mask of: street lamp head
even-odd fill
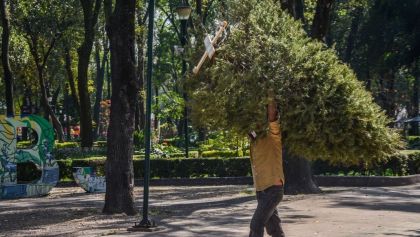
[[[176,7],[175,11],[176,10],[178,17],[178,19],[183,20],[188,20],[190,16],[192,9],[188,4],[182,3],[181,4],[181,5],[177,7]]]

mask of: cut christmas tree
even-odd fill
[[[338,59],[334,50],[326,48],[323,44],[309,38],[298,21],[294,20],[277,5],[271,1],[241,0],[230,2],[230,33],[216,53],[216,60],[198,77],[191,77],[189,81],[190,91],[190,103],[192,107],[192,119],[196,125],[218,130],[232,130],[240,134],[246,134],[251,131],[256,131],[263,136],[265,131],[258,128],[267,123],[266,108],[268,93],[271,89],[279,106],[281,123],[284,141],[290,152],[311,159],[320,159],[350,164],[360,162],[373,163],[378,160],[385,159],[391,154],[395,153],[401,145],[400,137],[394,130],[388,127],[390,121],[379,106],[375,104],[371,95],[357,78],[352,70]]]

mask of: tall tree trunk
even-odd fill
[[[350,30],[349,35],[347,39],[347,44],[344,57],[344,61],[348,63],[350,63],[351,58],[354,47],[354,45],[356,38],[363,10],[361,7],[357,7],[354,12]]]
[[[297,19],[296,8],[296,0],[280,0],[280,4],[282,9],[287,12],[296,19]]]
[[[7,0],[2,0],[0,7],[2,23],[2,51],[1,55],[4,74],[5,89],[6,101],[7,112],[7,116],[12,117],[14,116],[13,90],[14,84],[12,73],[10,68],[9,59],[9,48],[10,30],[9,15],[7,9]]]
[[[72,98],[73,99],[73,103],[76,108],[77,113],[79,116],[80,112],[80,108],[79,101],[77,94],[75,83],[74,76],[72,68],[72,60],[69,47],[66,46],[64,49],[65,51],[65,66],[67,74],[68,80]]]
[[[61,90],[61,86],[58,86],[56,90],[54,92],[52,96],[51,106],[52,106],[56,109],[57,109],[58,97],[59,95]]]
[[[96,2],[93,0],[81,0],[81,4],[83,9],[84,21],[84,40],[82,44],[78,50],[79,59],[78,68],[78,87],[80,102],[80,127],[81,147],[92,147],[93,143],[92,116],[91,109],[90,98],[88,90],[88,70],[90,58],[91,53],[95,36],[95,31],[98,18],[99,11],[101,7],[102,0],[96,0]]]
[[[296,14],[295,18],[301,20],[303,24],[304,26],[306,22],[304,15],[304,11],[305,7],[304,0],[296,0],[295,12]]]
[[[103,91],[104,77],[105,67],[105,63],[107,59],[108,50],[105,47],[102,61],[101,63],[100,57],[99,42],[96,46],[95,58],[97,70],[96,81],[96,94],[94,108],[94,113],[93,118],[96,125],[94,131],[95,140],[99,135],[99,124],[100,106],[103,96],[102,97]]]
[[[159,93],[158,86],[155,86],[155,95],[154,93],[155,99],[155,105],[157,109],[154,112],[154,123],[153,125],[154,129],[157,133],[158,135],[159,127],[159,118],[158,120],[159,110],[160,110],[159,107]]]
[[[408,115],[411,117],[418,116],[419,114],[419,99],[420,81],[420,70],[417,65],[417,64],[414,65],[415,69],[413,70],[414,72],[415,80],[413,85],[413,89],[412,104],[411,113]]]
[[[387,114],[390,118],[395,119],[396,115],[395,113],[396,111],[396,105],[395,101],[396,99],[395,78],[394,74],[392,70],[388,70],[384,75],[384,79],[386,84],[386,87],[384,92],[385,98],[385,109]]]
[[[43,72],[44,69],[39,66],[38,67],[37,66],[39,83],[41,91],[41,95],[40,102],[41,100],[41,105],[44,109],[47,117],[49,115],[53,124],[53,126],[57,134],[58,139],[60,142],[64,142],[64,135],[61,123],[58,119],[49,103],[48,98]]]
[[[196,0],[196,13],[201,16],[202,14],[202,0]]]
[[[64,108],[64,114],[66,114],[65,120],[66,136],[66,140],[69,141],[71,140],[70,127],[69,110],[69,103],[70,97],[68,93],[69,91],[69,85],[67,84],[65,85],[64,94],[64,98],[63,102]]]
[[[110,59],[108,58],[105,65],[106,76],[107,86],[106,84],[107,90],[107,95],[106,97],[108,100],[111,99],[111,80],[112,82],[111,76],[110,63]]]
[[[286,11],[297,20],[299,20],[303,23],[304,27],[306,22],[304,15],[304,10],[305,6],[304,4],[304,0],[280,0],[280,5],[283,10]]]
[[[413,74],[415,78],[413,86],[413,92],[411,104],[411,108],[409,114],[410,117],[414,117],[419,115],[419,100],[420,80],[420,69],[418,63],[415,63],[414,66]],[[419,135],[418,123],[416,122],[412,122],[411,125],[411,134],[415,135]]]
[[[135,14],[136,0],[116,0],[114,12],[107,17],[107,31],[110,41],[111,57],[112,89],[110,121],[108,132],[107,146],[106,177],[107,181],[106,186],[105,204],[103,212],[108,214],[119,213],[123,212],[129,215],[136,214],[134,202],[134,177],[132,157],[133,155],[133,143],[134,121],[135,111],[138,98],[139,82],[136,73],[135,46]],[[106,0],[104,3],[109,14],[109,8],[112,8],[112,0]]]
[[[317,39],[323,42],[326,42],[326,38],[325,38],[329,30],[330,23],[330,19],[331,11],[333,6],[334,0],[317,0],[316,9],[315,15],[312,23],[312,27],[311,34],[312,38]]]

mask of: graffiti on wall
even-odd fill
[[[29,197],[47,195],[52,188],[56,185],[59,179],[59,167],[52,155],[52,151],[54,144],[54,132],[52,126],[44,118],[34,115],[23,117],[10,117],[0,116],[0,199],[12,198]],[[27,183],[18,183],[17,178],[17,164],[29,162],[34,164],[37,169],[41,171],[41,175],[40,179]],[[35,140],[31,147],[22,149],[17,147],[18,128],[31,128],[36,134]]]
[[[75,180],[77,184],[81,187],[87,192],[93,193],[96,192],[105,192],[106,190],[106,184],[105,177],[101,176],[97,176],[95,171],[93,167],[74,167],[73,170],[73,175]]]

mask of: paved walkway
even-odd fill
[[[129,217],[122,215],[107,216],[101,214],[104,194],[86,194],[79,188],[55,188],[48,197],[0,201],[0,236],[151,236],[155,237],[172,236],[186,237],[195,236],[213,237],[247,236],[251,217],[256,205],[251,186],[204,186],[200,187],[155,187],[151,188],[150,213],[165,230],[152,233],[127,232],[127,228],[139,220],[141,216]],[[286,196],[279,207],[283,222],[284,229],[288,237],[316,236],[329,237],[390,236],[420,236],[420,184],[408,186],[372,188],[323,188],[324,193],[317,195]],[[141,190],[136,188],[136,197],[141,198]],[[137,205],[141,208],[141,200]]]

